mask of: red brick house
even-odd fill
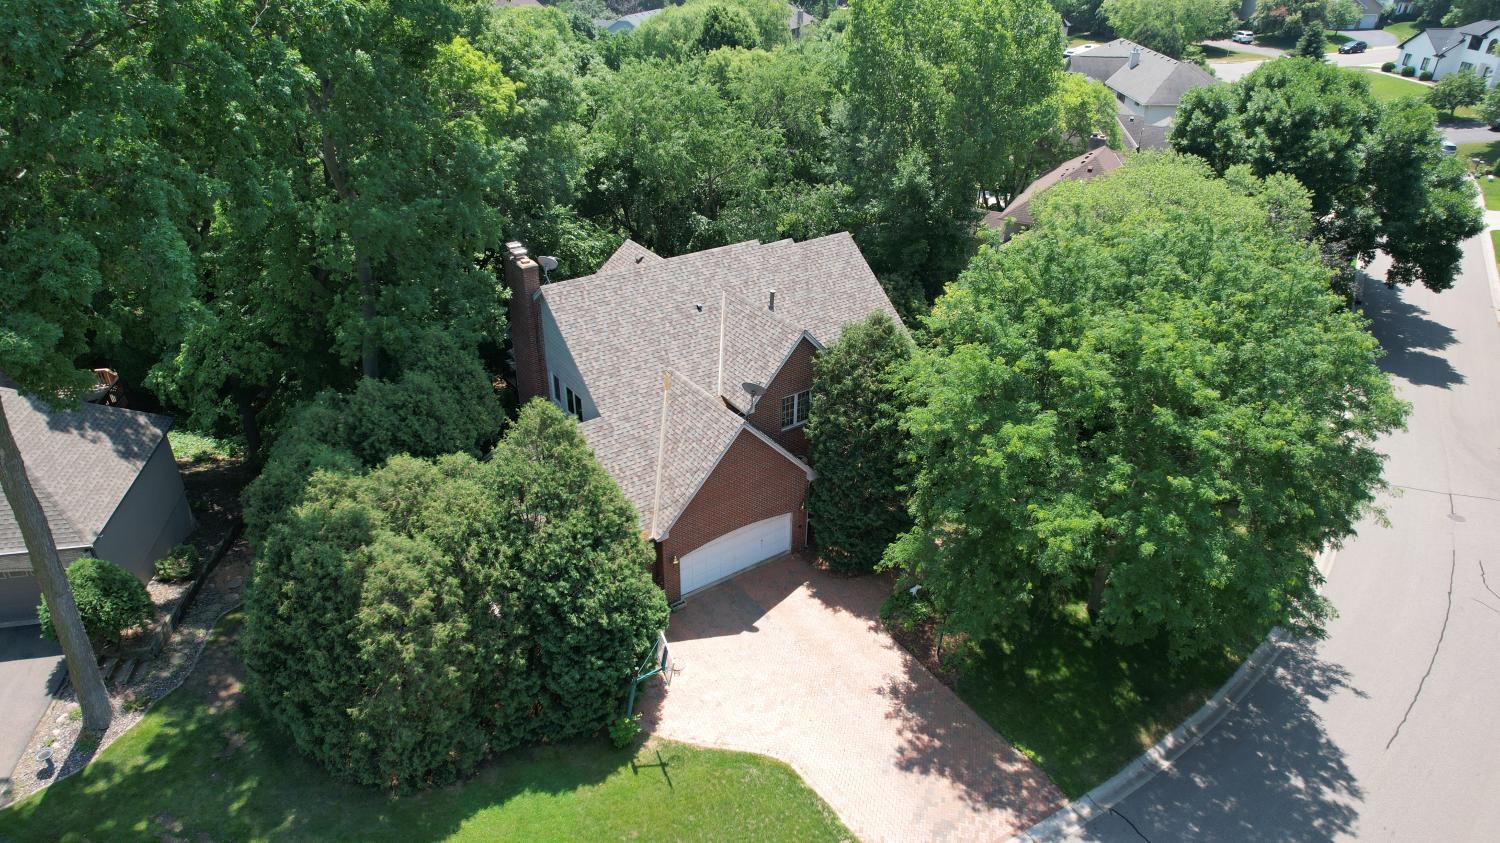
[[[900,319],[850,236],[841,234],[803,242],[745,243],[665,259],[628,240],[594,275],[542,286],[540,269],[520,243],[507,243],[506,282],[511,289],[510,322],[520,398],[546,397],[579,419],[582,433],[640,513],[642,534],[656,545],[657,558],[653,574],[672,602],[767,559],[806,546],[808,531],[805,501],[815,471],[806,463],[807,444],[803,429],[811,402],[812,356],[850,324],[878,310]]]

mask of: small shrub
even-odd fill
[[[70,722],[79,722],[82,718],[82,712],[80,708],[75,707],[68,711],[67,718]]]
[[[911,632],[936,619],[936,611],[929,599],[919,590],[917,595],[911,595],[909,588],[901,588],[885,600],[881,608],[881,620],[887,625],[907,632]]]
[[[1408,78],[1413,77],[1416,73],[1415,67],[1407,66],[1402,67],[1400,72],[1402,76]]]
[[[242,450],[238,443],[184,430],[173,430],[168,432],[168,440],[175,458],[180,461],[197,463],[229,459],[238,456]]]
[[[197,548],[192,545],[182,544],[173,548],[168,555],[156,561],[155,570],[158,579],[167,582],[186,580],[191,577],[196,570],[200,559]]]
[[[1396,67],[1396,63],[1392,61],[1389,61],[1382,64],[1381,68],[1383,72],[1389,73],[1394,71]]]
[[[1424,70],[1419,73],[1417,78],[1421,81],[1431,81],[1433,77],[1432,71]]]
[[[633,743],[641,731],[642,727],[639,722],[639,715],[633,716],[623,716],[610,723],[608,729],[611,742],[616,749],[625,749]]]
[[[121,705],[122,710],[129,713],[137,712],[145,709],[150,702],[150,697],[145,694],[133,690],[127,692],[122,696]]]
[[[113,562],[85,556],[71,564],[66,575],[88,636],[97,645],[117,642],[123,632],[135,629],[145,624],[152,616],[153,606],[144,584],[132,574]],[[56,640],[45,596],[37,609],[44,637]]]

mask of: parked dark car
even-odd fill
[[[1368,47],[1368,43],[1362,40],[1353,40],[1340,45],[1338,49],[1338,53],[1345,54],[1364,53]]]

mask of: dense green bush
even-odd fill
[[[1383,72],[1389,73],[1395,70],[1396,66],[1396,63],[1392,61],[1389,61],[1382,64],[1381,68]]]
[[[888,544],[912,525],[906,509],[906,488],[911,472],[902,455],[904,441],[899,424],[903,403],[899,396],[898,372],[911,356],[912,342],[899,325],[885,313],[875,313],[863,322],[846,327],[838,340],[820,353],[814,361],[813,393],[815,397],[807,430],[810,445],[809,462],[818,473],[809,498],[809,512],[823,559],[834,569],[852,572],[871,571],[880,560]]]
[[[143,583],[116,563],[92,557],[83,557],[73,562],[65,572],[86,631],[95,646],[117,642],[123,632],[138,628],[150,620],[154,607]],[[42,636],[56,640],[45,596],[38,607]]]
[[[486,462],[460,452],[429,461],[398,455],[369,473],[317,469],[291,511],[268,526],[248,595],[243,649],[253,694],[303,751],[344,779],[398,791],[450,782],[473,771],[485,756],[524,743],[559,740],[600,731],[619,717],[630,673],[667,623],[667,603],[647,573],[652,554],[639,536],[636,513],[577,432],[576,425],[546,401],[528,405]]]
[[[242,499],[247,539],[258,549],[276,520],[289,513],[305,488],[308,478],[318,471],[348,472],[375,466],[396,453],[428,458],[459,451],[477,453],[494,441],[501,424],[501,411],[486,373],[476,359],[440,337],[434,337],[410,358],[397,380],[363,379],[352,393],[324,392],[292,413],[268,454],[262,473],[247,488]]]
[[[1419,73],[1417,78],[1421,81],[1431,81],[1433,77],[1432,71],[1424,70]]]
[[[1402,76],[1408,78],[1412,77],[1417,73],[1414,67],[1408,65],[1402,67],[1400,72]]]
[[[189,544],[181,544],[176,546],[165,556],[155,562],[155,571],[158,579],[167,582],[186,580],[193,574],[197,567],[200,559],[197,548]]]

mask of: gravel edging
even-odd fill
[[[81,719],[73,719],[78,708],[71,689],[66,689],[49,706],[11,776],[9,791],[0,795],[0,806],[7,805],[83,769],[100,752],[137,724],[157,701],[181,685],[194,668],[212,630],[223,616],[241,605],[242,578],[228,583],[216,582],[202,590],[186,611],[186,617],[159,654],[141,681],[108,689],[115,714],[103,737],[92,747],[78,747],[78,739],[82,732]],[[36,753],[43,747],[52,747],[54,760],[45,765],[36,762]],[[125,702],[145,698],[146,704],[134,710],[127,710]]]
[[[1271,670],[1290,636],[1279,627],[1272,631],[1210,699],[1178,727],[1106,781],[1028,829],[1010,838],[1009,843],[1049,843],[1077,838],[1089,822],[1110,810],[1159,775],[1171,769],[1176,760],[1201,740],[1238,705],[1254,686]],[[1325,579],[1333,564],[1337,548],[1330,548],[1319,554],[1317,567]]]

